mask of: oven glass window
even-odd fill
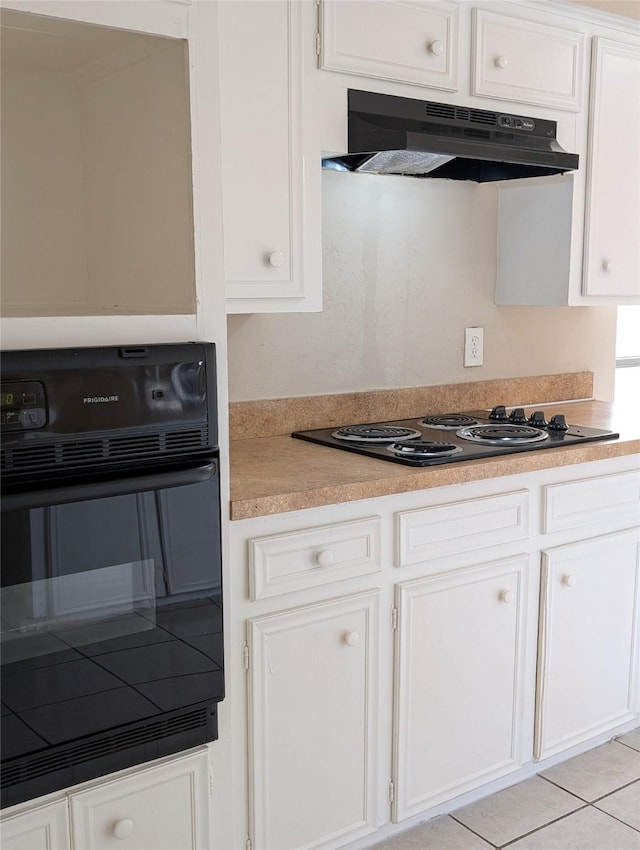
[[[1,614],[3,759],[8,759],[181,708],[223,698],[222,617],[218,478],[183,486],[65,504],[47,505],[2,514],[2,593]]]

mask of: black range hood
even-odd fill
[[[338,170],[487,182],[557,174],[578,169],[579,156],[562,150],[556,139],[557,123],[554,121],[363,91],[348,90],[348,153],[323,160],[323,167]]]

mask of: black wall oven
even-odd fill
[[[2,444],[1,606],[2,806],[7,806],[217,738],[216,705],[224,697],[221,576],[219,464],[214,345],[207,342],[162,345],[8,352],[2,354],[1,422]]]

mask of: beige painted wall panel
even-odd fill
[[[572,2],[585,7],[596,10],[628,17],[636,20],[640,20],[640,0],[570,0]]]
[[[595,371],[596,397],[607,399],[613,394],[616,307],[499,307],[494,304],[496,241],[496,187],[488,185],[323,172],[323,245],[324,308],[322,313],[234,316],[228,317],[230,398],[234,401],[464,382],[587,370]],[[484,326],[484,367],[463,368],[464,327],[474,325]]]
[[[179,43],[167,50],[88,84],[82,89],[85,171],[86,214],[90,225],[87,231],[87,251],[90,279],[90,305],[94,312],[195,313],[189,124],[184,45]]]
[[[195,314],[195,297],[188,90],[185,43],[140,38],[140,42],[91,65],[68,72],[2,63],[2,315],[7,316],[154,314]]]
[[[84,222],[80,126],[81,120],[78,97],[67,76],[9,66],[2,70],[1,216],[2,220],[2,240],[1,263],[3,314],[9,314],[34,309],[38,304],[59,309],[83,303],[86,292],[86,260],[84,248]]]

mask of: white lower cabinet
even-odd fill
[[[553,755],[632,719],[638,711],[638,683],[639,671],[638,634],[640,603],[640,534],[636,528],[551,548],[543,551],[538,669],[535,755],[539,760]]]
[[[3,819],[0,828],[0,839],[3,850],[70,850],[71,846],[70,841],[67,800],[59,800],[50,804],[41,806],[30,811]]]
[[[209,807],[209,771],[207,750],[191,754],[68,794],[64,799],[5,818],[2,822],[2,850],[68,850],[72,846],[78,850],[179,850],[210,850]]]
[[[237,757],[247,765],[241,784],[248,794],[235,821],[235,845],[257,850],[333,850],[374,845],[410,819],[427,818],[543,769],[534,763],[566,751],[568,757],[637,724],[640,701],[640,538],[634,519],[640,515],[640,473],[637,456],[558,468],[231,523],[231,558],[245,569],[234,573],[238,652],[244,648],[246,680],[239,668],[229,690],[238,736]]]
[[[395,757],[396,795],[394,821],[399,821],[519,768],[523,761],[521,739],[524,677],[523,668],[528,572],[528,556],[522,555],[470,568],[400,583],[397,587],[398,624],[396,678]]]
[[[377,683],[379,591],[371,591],[250,619],[248,623],[249,677],[250,830],[253,850],[298,850],[302,848],[336,848],[376,830]]]

